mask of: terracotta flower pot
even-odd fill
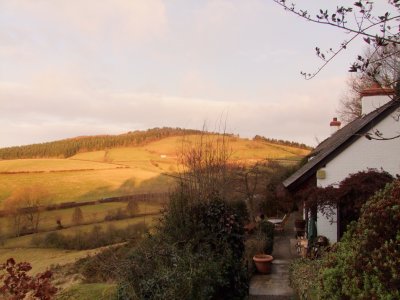
[[[265,254],[256,254],[253,258],[253,260],[256,266],[258,272],[265,274],[269,274],[271,271],[273,256]]]

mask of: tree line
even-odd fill
[[[142,131],[134,131],[119,135],[109,135],[87,136],[73,138],[50,142],[35,144],[20,146],[9,147],[0,149],[0,159],[9,159],[62,157],[65,158],[71,157],[80,152],[103,150],[116,147],[120,147],[137,146],[171,136],[175,136],[196,134],[200,134],[199,130],[163,127],[164,128],[155,128]]]
[[[301,143],[285,140],[280,139],[268,138],[267,138],[263,136],[257,135],[252,139],[255,141],[263,141],[275,144],[287,146],[294,147],[307,150],[312,150],[313,148],[303,143]]]

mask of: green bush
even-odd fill
[[[261,233],[265,238],[266,240],[266,244],[264,250],[265,253],[267,254],[271,254],[273,250],[274,234],[275,225],[272,223],[265,220],[262,220],[259,225]]]
[[[320,260],[316,260],[304,258],[294,260],[290,265],[289,274],[290,286],[295,290],[300,299],[318,299],[317,295],[319,288],[319,278],[321,270],[322,265]]]
[[[400,181],[397,180],[373,197],[363,206],[359,221],[352,224],[335,251],[324,259],[324,267],[321,276],[321,297],[327,299],[400,299]]]
[[[122,268],[121,278],[118,290],[118,294],[121,299],[242,299],[246,297],[248,289],[248,280],[243,259],[244,250],[243,235],[243,224],[227,203],[216,197],[207,202],[188,205],[187,199],[181,198],[182,195],[175,195],[171,202],[170,209],[165,215],[157,234],[150,236],[134,249]]]
[[[115,282],[118,278],[120,262],[125,260],[127,255],[131,248],[135,246],[135,242],[128,242],[127,244],[117,245],[109,247],[98,253],[92,256],[88,256],[80,259],[76,262],[72,268],[72,273],[79,273],[83,275],[85,279],[84,282],[87,283],[110,282]]]
[[[290,275],[291,285],[298,293],[301,299],[400,299],[400,180],[396,180],[367,201],[362,208],[358,222],[351,223],[341,241],[332,247],[331,251],[323,254],[321,259],[315,260],[304,259],[298,260],[291,264]]]

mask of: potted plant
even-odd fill
[[[273,240],[274,224],[267,221],[263,221],[259,223],[258,229],[256,235],[258,248],[258,252],[253,256],[253,261],[259,273],[267,274],[271,272],[273,257],[271,254],[273,246]]]
[[[272,266],[273,256],[266,254],[257,254],[253,256],[253,260],[254,262],[258,272],[264,274],[268,274],[271,272]]]

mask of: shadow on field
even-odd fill
[[[97,200],[105,198],[136,194],[157,193],[161,193],[170,191],[175,185],[176,181],[174,177],[162,174],[158,176],[138,183],[136,177],[132,177],[124,181],[118,188],[114,189],[109,186],[104,186],[90,191],[82,195],[77,199],[71,199],[71,201],[77,201],[79,202],[84,201]]]

